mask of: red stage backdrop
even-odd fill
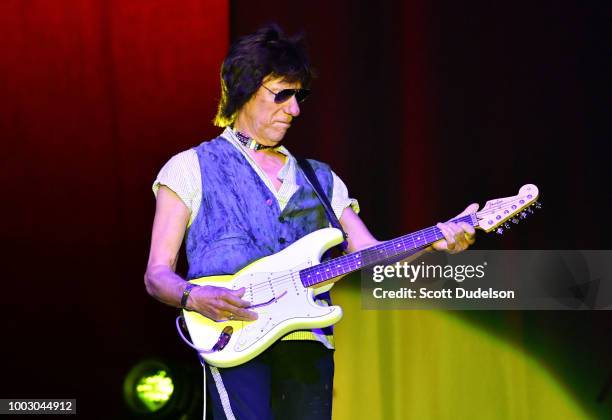
[[[154,202],[150,186],[159,168],[171,155],[215,134],[212,124],[219,90],[218,71],[229,41],[229,2],[217,0],[150,1],[93,0],[71,1],[41,0],[29,1],[11,0],[0,3],[0,126],[3,191],[1,228],[3,245],[2,327],[3,335],[2,361],[4,374],[1,397],[79,397],[79,412],[110,412],[120,403],[122,375],[131,362],[150,353],[164,338],[156,335],[161,328],[174,339],[171,323],[159,328],[159,321],[146,318],[163,310],[147,296],[142,282]],[[152,341],[133,338],[138,332],[148,335]]]

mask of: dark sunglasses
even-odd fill
[[[308,89],[284,89],[276,93],[271,90],[264,85],[261,86],[274,95],[274,102],[278,104],[282,103],[290,99],[294,94],[298,103],[302,103],[309,95],[311,91]]]

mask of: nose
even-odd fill
[[[284,109],[286,113],[294,117],[295,117],[299,116],[300,112],[300,108],[296,98],[293,95],[285,104],[285,109]]]

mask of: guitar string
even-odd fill
[[[253,284],[248,288],[253,296],[263,290],[274,295],[274,287],[282,287],[287,283],[291,283],[295,281],[294,274],[301,281],[303,287],[315,286],[318,282],[305,286],[302,278],[299,273],[310,272],[314,271],[316,266],[323,272],[329,272],[330,269],[325,267],[336,263],[342,267],[338,270],[338,266],[335,268],[338,272],[334,274],[334,270],[332,266],[332,277],[328,277],[322,281],[374,264],[376,262],[367,262],[363,265],[361,253],[370,254],[377,251],[386,253],[381,260],[388,259],[399,256],[403,253],[412,252],[418,248],[442,238],[437,235],[440,231],[437,227],[433,226],[423,230],[394,239],[374,247],[351,254],[336,258],[333,263],[329,261],[322,262],[312,267],[308,267],[301,270],[273,278]],[[418,245],[414,239],[415,235],[420,234],[429,240],[432,233],[435,235],[435,239],[423,244]],[[470,221],[474,214],[470,214],[454,220],[457,221]],[[397,245],[405,245],[398,253]],[[492,208],[481,212],[488,213],[492,212]],[[411,248],[404,248],[407,244]],[[315,279],[320,272],[316,272]],[[350,259],[355,259],[351,263]],[[411,241],[413,246],[409,245]],[[337,261],[343,259],[345,261]]]
[[[313,286],[317,283],[307,286],[303,284],[303,280],[299,274],[301,272],[309,272],[314,270],[314,267],[323,266],[319,268],[328,272],[330,268],[325,268],[326,265],[338,264],[342,266],[336,276],[367,267],[375,262],[361,264],[361,253],[385,252],[383,260],[399,256],[401,254],[413,251],[424,245],[417,246],[413,236],[419,233],[426,237],[433,233],[438,241],[437,234],[439,228],[432,226],[423,230],[394,239],[374,247],[351,254],[344,255],[333,260],[336,262],[326,261],[318,264],[314,266],[286,274],[253,284],[246,289],[250,291],[253,296],[262,292],[263,290],[271,292],[274,297],[275,293],[273,287],[282,287],[287,283],[292,283],[297,279],[293,278],[294,274],[302,283],[303,288]],[[452,219],[455,221],[471,221],[471,215],[492,213],[520,200],[520,197],[516,197],[502,204],[492,206],[486,210],[467,215],[457,219]],[[396,245],[407,245],[410,239],[415,246],[411,248],[403,249],[399,252],[394,252],[390,255],[385,253],[392,251],[397,251]],[[494,226],[497,226],[517,213],[533,204],[533,203],[520,207]],[[352,255],[355,260],[354,262],[346,261],[337,261],[340,259],[350,260]],[[435,240],[427,243],[428,244],[434,242]],[[334,277],[328,277],[326,280]],[[348,271],[344,270],[348,267]]]
[[[330,265],[331,264],[339,264],[343,267],[348,266],[351,271],[361,268],[361,264],[357,264],[354,262],[350,262],[350,259],[361,260],[360,253],[372,253],[372,251],[395,251],[398,249],[392,245],[396,245],[400,240],[404,245],[408,245],[411,242],[416,245],[415,240],[409,241],[411,238],[400,237],[371,248],[336,258],[334,263],[327,261],[323,262],[312,267],[308,267],[293,273],[287,274],[267,280],[267,281],[257,283],[253,286],[253,289],[260,287],[269,288],[269,283],[274,282],[275,285],[281,284],[290,278],[294,273],[299,275],[299,272],[314,270],[314,267]],[[391,258],[402,253],[411,251],[424,245],[423,244],[409,248],[405,248],[400,251],[385,255],[386,258]],[[421,233],[426,237],[433,232],[435,233],[437,228],[433,227]],[[320,270],[325,270],[325,267],[320,267]],[[341,272],[336,275],[344,274],[344,272]],[[341,259],[346,261],[337,261]]]
[[[374,251],[385,252],[383,260],[395,257],[403,253],[410,252],[419,248],[414,239],[414,234],[421,233],[427,238],[432,232],[436,235],[436,240],[439,239],[437,234],[439,230],[437,227],[430,227],[418,232],[400,237],[375,247],[335,259],[334,263],[328,261],[291,273],[269,279],[267,281],[256,283],[249,288],[253,296],[263,290],[269,291],[274,295],[273,286],[283,287],[285,283],[290,283],[296,280],[293,276],[295,273],[302,282],[303,287],[309,287],[318,283],[307,286],[303,284],[303,280],[299,274],[301,272],[310,272],[314,270],[314,267],[320,266],[319,269],[323,272],[329,272],[330,268],[325,267],[337,264],[335,269],[339,272],[334,274],[334,270],[332,266],[332,277],[327,277],[324,281],[330,278],[363,268],[373,264],[373,262],[361,264],[361,253],[371,253]],[[511,203],[515,202],[520,199],[517,197],[511,201],[507,202],[502,205],[493,206],[478,213],[491,213],[506,206]],[[415,246],[407,249],[403,248],[400,252],[395,252],[398,248],[394,245],[406,245],[410,238]],[[471,221],[472,214],[453,220],[458,221]],[[354,254],[354,261],[343,261],[338,261],[338,259],[347,257]],[[517,213],[527,206],[516,210]],[[388,251],[394,251],[389,256]],[[320,272],[316,272],[315,279]]]
[[[330,270],[324,266],[339,264],[344,268],[349,268],[348,272],[357,270],[375,263],[375,261],[363,263],[361,254],[371,254],[375,252],[385,252],[384,256],[381,260],[392,258],[408,252],[412,252],[441,238],[438,234],[440,231],[437,227],[433,226],[417,232],[400,237],[362,251],[342,256],[330,261],[325,261],[314,266],[305,268],[301,270],[256,283],[249,287],[253,295],[263,289],[267,291],[271,290],[271,286],[278,286],[295,281],[292,277],[296,273],[299,280],[302,280],[299,275],[300,272],[309,271],[313,271],[316,267],[323,266],[318,269],[328,271]],[[417,245],[414,236],[420,233],[428,242]],[[453,220],[458,221],[466,221],[471,220],[471,214]],[[340,270],[336,275],[346,274],[347,271]],[[398,253],[397,245],[405,245]],[[429,241],[431,234],[434,234],[436,239]],[[303,287],[309,287],[315,284],[307,286],[303,285]],[[337,261],[341,259],[346,261]],[[353,262],[349,261],[354,258]],[[366,258],[370,255],[365,255]]]
[[[245,289],[250,290],[253,297],[264,290],[275,296],[274,289],[277,288],[282,287],[286,284],[290,284],[296,281],[302,282],[302,287],[307,288],[318,283],[307,286],[303,282],[300,273],[303,269],[272,278],[266,281],[255,283],[251,286]],[[356,264],[357,258],[353,262],[349,261],[342,264],[342,267],[346,270],[340,270],[334,276],[328,277],[330,278],[361,269],[375,263],[375,262],[364,264]],[[402,254],[411,252],[419,248],[413,248],[411,249],[405,249],[400,252],[395,252],[391,255],[385,255],[385,259],[396,257]],[[323,263],[317,264],[317,266],[329,264],[325,262]],[[392,251],[396,251],[395,247]]]

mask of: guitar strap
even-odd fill
[[[332,208],[330,203],[321,186],[311,165],[307,159],[301,159],[297,159],[298,164],[310,185],[311,185],[322,204],[326,213],[328,219],[331,225],[342,232],[344,239],[343,243],[339,245],[344,252],[348,246],[347,240],[348,236],[342,227]]]

